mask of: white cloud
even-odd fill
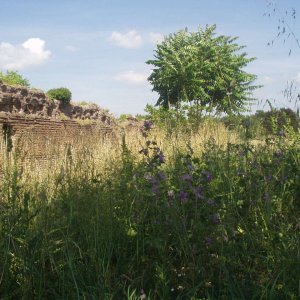
[[[135,84],[141,84],[147,82],[147,79],[149,75],[150,74],[145,72],[141,73],[137,72],[131,70],[129,71],[117,74],[114,78],[115,80]]]
[[[161,43],[164,39],[164,35],[160,33],[156,33],[150,32],[149,35],[149,39],[151,43],[156,44]]]
[[[116,45],[120,47],[127,48],[137,48],[141,46],[143,42],[142,36],[136,31],[135,30],[131,30],[126,33],[123,34],[119,32],[115,31],[111,34],[110,39],[111,42]]]
[[[76,52],[78,49],[75,47],[71,45],[67,45],[66,48],[67,51],[72,52]]]
[[[30,38],[20,45],[13,45],[9,43],[0,43],[0,67],[6,69],[16,69],[18,70],[40,65],[49,59],[52,53],[48,50],[45,50],[45,41],[39,38]]]
[[[300,84],[300,73],[299,71],[295,77],[294,76],[294,81],[299,84]]]

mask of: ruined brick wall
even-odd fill
[[[107,138],[112,138],[113,134],[113,130],[111,127],[99,124],[80,125],[75,120],[57,120],[38,118],[25,118],[21,116],[13,116],[7,117],[0,113],[0,127],[1,131],[0,146],[1,151],[11,152],[18,151],[19,155],[25,160],[34,159],[49,159],[61,152],[67,145],[71,145],[75,146],[79,143],[91,143],[91,141],[97,141]]]
[[[74,145],[79,142],[83,143],[87,143],[91,141],[98,141],[107,137],[112,137],[116,128],[113,119],[97,106],[93,105],[85,108],[71,104],[67,105],[63,105],[58,101],[50,101],[42,91],[32,90],[22,87],[14,87],[3,84],[0,80],[0,154],[17,151],[25,159],[47,159],[52,157],[54,153],[58,153],[68,145]]]
[[[30,89],[20,86],[10,86],[3,83],[0,79],[0,112],[4,112],[10,115],[19,115],[24,116],[29,115],[37,117],[57,119],[68,118],[68,119],[91,120],[106,124],[107,125],[115,125],[114,119],[107,111],[95,104],[91,104],[84,106],[73,104],[65,104],[57,100],[50,100],[44,92],[36,89]]]

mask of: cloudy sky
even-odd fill
[[[257,83],[265,86],[254,94],[258,99],[257,105],[252,108],[262,108],[266,99],[276,99],[277,106],[294,107],[296,101],[289,102],[282,92],[292,80],[297,91],[300,86],[300,47],[292,35],[288,38],[290,32],[300,38],[300,0],[274,0],[278,8],[274,13],[267,5],[266,0],[136,0],[53,0],[49,1],[33,0],[0,0],[0,70],[17,70],[31,82],[32,86],[46,90],[63,86],[71,89],[74,101],[90,101],[108,109],[116,115],[124,113],[141,114],[147,103],[154,104],[157,98],[156,94],[151,91],[151,85],[146,81],[152,68],[144,63],[153,57],[153,52],[157,44],[167,35],[187,27],[191,32],[201,26],[217,24],[217,34],[222,34],[240,37],[236,42],[247,46],[246,51],[250,57],[258,58],[247,67],[247,71],[258,75]],[[283,16],[288,26],[283,37],[276,38],[278,21]],[[296,11],[296,19],[292,17],[293,7]]]

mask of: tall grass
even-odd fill
[[[255,143],[241,138],[242,134],[227,131],[222,125],[215,123],[205,123],[198,131],[182,130],[167,132],[150,128],[151,124],[145,124],[143,134],[133,131],[118,139],[101,141],[83,140],[62,149],[49,144],[52,160],[35,164],[26,162],[19,151],[7,157],[2,153],[2,178],[0,194],[0,299],[298,299],[300,295],[300,203],[300,134],[290,132],[283,136],[269,137],[265,142]]]

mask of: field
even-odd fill
[[[222,123],[212,120],[205,120],[198,129],[176,127],[171,130],[161,129],[146,121],[141,132],[131,131],[115,140],[94,141],[59,150],[52,145],[56,158],[47,162],[21,166],[22,156],[16,151],[8,155],[1,150],[0,215],[0,299],[235,299],[300,299],[300,132],[287,127],[276,134],[251,138],[240,128],[227,129]]]

